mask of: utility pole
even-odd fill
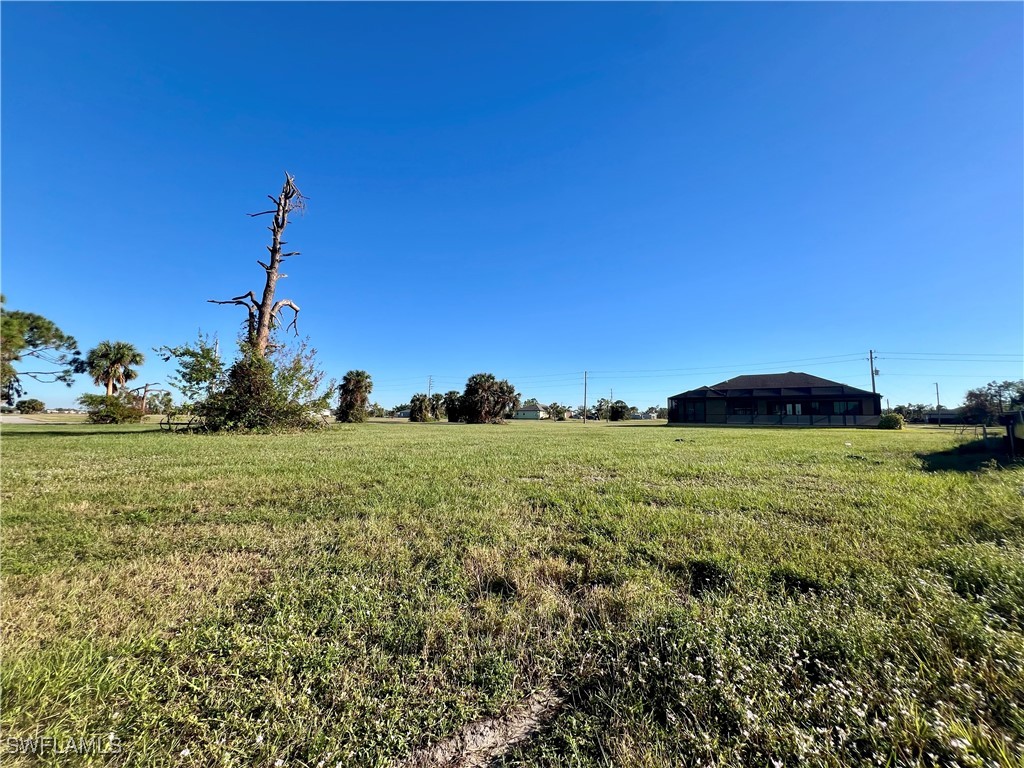
[[[875,372],[875,368],[873,354],[873,350],[869,350],[869,361],[871,372],[871,377],[872,393],[876,394]]]
[[[428,400],[430,399],[432,388],[432,375],[428,375],[428,389],[427,396]]]
[[[587,371],[584,371],[584,391],[583,414],[583,421],[585,426],[587,419]]]
[[[941,405],[939,393],[939,386],[938,382],[935,383],[936,393],[936,410],[941,412]],[[941,415],[940,418],[940,424],[941,422]]]

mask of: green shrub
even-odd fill
[[[136,423],[140,422],[144,414],[142,410],[123,397],[87,394],[79,398],[78,402],[87,409],[87,419],[90,423],[103,424],[113,424]]]
[[[15,407],[19,413],[42,413],[45,409],[45,405],[42,401],[32,398],[18,401]]]
[[[905,422],[904,418],[901,414],[895,413],[890,413],[882,416],[880,419],[878,426],[880,429],[895,430],[899,430],[903,429]]]
[[[304,428],[314,425],[314,415],[305,404],[289,397],[284,389],[275,380],[275,367],[270,361],[244,349],[243,354],[228,371],[226,387],[221,391],[210,395],[206,401],[198,404],[194,410],[205,419],[206,427],[212,431],[229,430],[257,431],[287,428]]]

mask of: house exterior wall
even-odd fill
[[[671,398],[669,404],[669,424],[702,424],[776,426],[877,426],[880,417],[879,396],[802,396],[790,396],[747,398]]]
[[[516,419],[539,420],[543,418],[542,412],[533,410],[517,410],[514,415],[515,420]]]

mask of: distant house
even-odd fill
[[[539,420],[549,418],[549,415],[544,407],[537,404],[523,405],[515,411],[513,418],[527,420]]]
[[[936,424],[960,424],[964,422],[964,408],[949,409],[943,408],[938,410],[925,411],[923,415],[925,423]]]
[[[672,396],[668,401],[668,424],[702,424],[808,426],[873,426],[878,424],[881,412],[881,395],[808,374],[793,371],[787,373],[743,375],[709,386],[702,387]]]
[[[397,418],[409,418],[411,414],[411,409],[405,409],[400,411],[395,412],[394,417]]]

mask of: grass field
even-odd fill
[[[677,429],[643,425],[518,424],[486,426],[376,423],[336,426],[316,434],[249,436],[163,434],[150,427],[32,426],[2,430],[3,726],[5,738],[108,739],[117,749],[4,757],[4,764],[399,766],[411,755],[483,718],[500,717],[540,690],[556,701],[538,730],[499,757],[495,765],[598,766],[1022,765],[1024,750],[1024,468],[952,451],[958,438],[948,431]]]

